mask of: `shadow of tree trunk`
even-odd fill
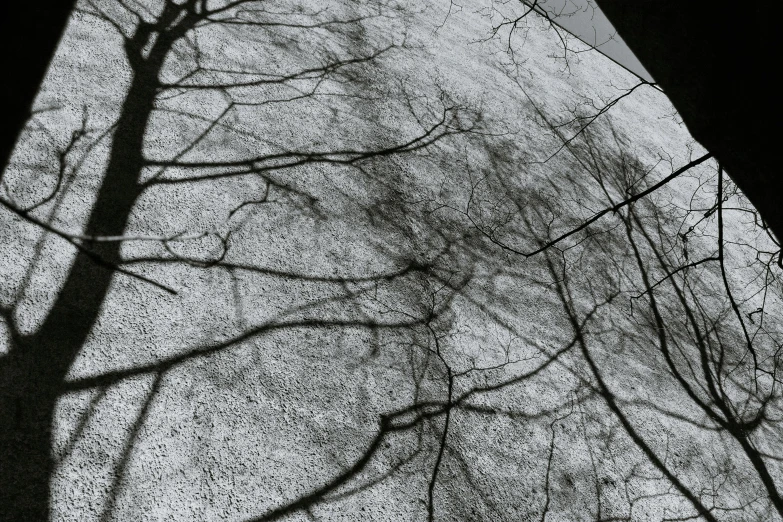
[[[51,454],[54,410],[65,378],[94,324],[111,284],[115,268],[120,262],[121,241],[107,241],[87,245],[90,250],[80,250],[48,315],[35,333],[17,337],[8,355],[0,360],[0,453],[0,505],[4,520],[46,520],[49,516],[49,479],[55,467]],[[144,165],[143,148],[144,135],[153,108],[158,86],[158,75],[173,39],[160,37],[145,58],[141,49],[153,35],[155,27],[143,23],[127,42],[126,49],[133,72],[132,80],[117,124],[106,172],[85,228],[85,236],[118,236],[123,234],[132,209],[140,193],[139,176]]]

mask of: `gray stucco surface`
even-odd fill
[[[678,384],[659,352],[654,321],[644,291],[620,212],[589,229],[598,239],[575,239],[548,254],[525,258],[510,250],[528,251],[624,196],[615,175],[649,185],[701,155],[661,91],[644,85],[615,105],[567,148],[560,145],[580,127],[566,124],[571,110],[589,114],[638,83],[630,74],[594,52],[562,56],[561,40],[543,22],[528,18],[507,41],[507,27],[487,38],[498,17],[489,4],[449,9],[449,2],[335,2],[249,3],[235,18],[265,26],[214,24],[194,30],[170,48],[159,81],[185,85],[158,90],[145,134],[142,182],[151,180],[132,207],[121,248],[122,267],[147,281],[116,271],[88,335],[64,378],[52,421],[51,519],[59,521],[428,520],[483,520],[660,520],[694,515],[694,508],[646,457],[607,405],[578,341],[581,337],[625,416],[664,463],[725,520],[776,520],[758,477],[735,440],[712,427]],[[119,31],[132,36],[137,22],[117,1],[81,2],[37,100],[35,115],[3,179],[3,197],[20,205],[35,204],[57,181],[58,157],[85,116],[90,133],[69,152],[61,188],[34,216],[61,231],[79,234],[87,221],[117,137],[112,132],[134,78]],[[43,325],[76,257],[72,243],[0,209],[0,286],[6,314],[0,324],[0,355],[14,350],[11,329],[29,335]],[[680,255],[683,246],[670,246],[712,199],[715,167],[705,161],[637,207],[666,255]],[[727,324],[723,339],[741,336],[716,288],[721,279],[712,266],[692,277],[703,315]],[[770,394],[768,418],[752,441],[768,455],[780,455],[780,388]],[[732,282],[748,294],[743,310],[760,306],[755,267],[738,248]],[[769,339],[759,334],[759,351],[773,350],[779,331],[779,286],[765,293]],[[673,292],[661,286],[659,298],[673,338],[689,338]],[[727,214],[726,236],[766,241],[749,220]],[[688,244],[690,260],[712,253],[715,233],[707,230]],[[234,83],[248,79],[263,80],[247,87],[187,88],[196,83]],[[638,238],[643,261],[653,263],[657,251]],[[326,63],[348,59],[357,63],[318,72]],[[780,461],[768,458],[769,469],[780,484]],[[165,6],[149,2],[148,22]],[[666,273],[649,268],[652,282]]]

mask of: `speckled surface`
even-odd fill
[[[176,292],[115,272],[89,332],[61,385],[51,432],[50,518],[57,521],[332,520],[358,521],[471,520],[661,520],[695,512],[630,438],[601,396],[558,292],[562,282],[578,322],[618,284],[622,295],[584,324],[587,347],[630,422],[680,479],[718,509],[721,520],[776,520],[750,464],[732,438],[681,420],[707,422],[675,382],[657,350],[648,310],[630,314],[629,299],[641,284],[620,218],[610,217],[603,237],[565,250],[569,278],[558,279],[559,255],[523,259],[490,240],[529,250],[547,230],[563,230],[606,205],[589,151],[616,167],[621,157],[658,179],[703,153],[691,140],[662,93],[648,86],[637,89],[591,127],[592,137],[542,163],[561,143],[541,119],[564,122],[570,109],[585,110],[636,84],[633,77],[596,53],[570,54],[566,64],[558,37],[534,20],[513,37],[517,69],[510,69],[502,32],[492,40],[488,5],[449,9],[449,2],[384,4],[339,2],[248,2],[238,19],[268,24],[256,27],[216,23],[193,31],[173,45],[158,77],[162,83],[180,81],[195,68],[194,45],[207,72],[191,81],[229,83],[251,78],[265,81],[246,87],[160,90],[146,130],[140,181],[167,180],[145,188],[132,206],[126,236],[212,235],[178,241],[134,240],[121,244],[122,267]],[[74,15],[35,106],[49,109],[34,118],[4,178],[4,196],[23,206],[39,201],[55,185],[58,156],[86,114],[90,133],[67,157],[67,174],[57,197],[34,212],[61,231],[80,233],[92,208],[117,136],[111,134],[134,77],[117,30],[134,33],[135,19],[115,0],[94,1]],[[0,324],[0,358],[13,349],[11,330],[30,335],[41,328],[68,276],[76,249],[62,239],[0,209],[0,287],[6,314]],[[676,237],[676,214],[666,205],[686,203],[697,184],[715,174],[706,163],[654,197],[666,230]],[[769,422],[754,443],[780,456],[779,425]],[[376,57],[323,75],[309,71],[331,62],[368,56],[395,44]],[[707,235],[691,243],[692,256],[711,249]],[[341,24],[303,28],[289,25],[344,20]],[[149,2],[148,22],[165,6]],[[769,459],[772,475],[781,483],[780,465]],[[716,274],[707,271],[697,282],[709,286]],[[768,408],[779,413],[779,390]],[[766,306],[781,306],[773,291]],[[356,160],[357,152],[385,152]],[[678,318],[675,304],[662,312]],[[745,233],[739,220],[730,233]],[[197,163],[224,163],[196,169]]]

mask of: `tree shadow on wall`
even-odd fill
[[[737,219],[755,212],[718,169],[692,170],[672,183],[671,193],[634,201],[634,195],[655,184],[649,177],[650,170],[624,154],[605,154],[609,135],[622,151],[622,140],[612,128],[592,130],[569,148],[578,165],[589,171],[602,197],[585,202],[595,216],[601,208],[617,208],[609,217],[585,227],[562,242],[563,230],[576,230],[578,221],[559,229],[552,217],[562,211],[563,201],[576,201],[570,193],[559,194],[523,219],[540,245],[552,245],[544,251],[554,288],[577,341],[589,383],[624,434],[628,458],[638,458],[660,485],[654,486],[637,472],[625,475],[627,518],[633,520],[635,507],[645,496],[628,496],[628,483],[642,484],[667,517],[699,517],[710,521],[736,516],[775,520],[775,512],[782,514],[779,463],[781,448],[779,373],[781,350],[780,324],[774,319],[779,297],[774,261],[759,220]],[[633,202],[618,208],[624,197]]]
[[[220,392],[251,388],[244,379],[268,383],[270,397],[292,407],[299,400],[319,401],[317,379],[343,365],[367,369],[384,356],[399,376],[366,384],[378,389],[356,406],[359,429],[329,430],[310,411],[295,420],[323,439],[293,439],[289,454],[304,454],[310,444],[329,459],[327,467],[307,474],[307,490],[294,488],[291,477],[250,496],[258,502],[243,509],[249,520],[277,520],[298,512],[315,519],[337,502],[349,503],[372,489],[401,481],[411,494],[411,512],[422,519],[543,519],[548,515],[633,521],[639,509],[664,504],[667,516],[718,519],[731,509],[764,514],[766,498],[751,498],[738,479],[744,457],[774,506],[777,489],[772,464],[779,452],[778,349],[772,311],[762,309],[750,317],[764,326],[748,326],[751,301],[737,296],[716,303],[710,282],[738,291],[714,271],[724,255],[715,248],[716,217],[727,211],[712,192],[695,198],[708,206],[680,214],[658,202],[633,202],[611,212],[618,202],[654,187],[653,176],[612,129],[584,129],[557,150],[571,159],[540,168],[523,164],[513,137],[483,133],[480,114],[460,106],[436,88],[429,98],[387,86],[382,64],[405,44],[374,41],[372,23],[393,21],[397,12],[383,9],[329,18],[327,13],[265,11],[261,2],[234,2],[208,12],[203,1],[163,2],[158,12],[113,11],[97,1],[84,10],[123,34],[132,80],[116,124],[106,171],[82,234],[61,229],[40,216],[71,191],[67,168],[55,168],[55,191],[25,207],[10,194],[2,200],[5,207],[78,251],[51,308],[33,334],[11,328],[11,350],[1,358],[0,505],[9,520],[45,520],[51,513],[50,485],[58,464],[77,453],[91,426],[103,422],[101,407],[123,386],[138,383],[142,390],[126,417],[99,517],[106,521],[119,515],[123,494],[135,485],[133,464],[156,410],[167,407],[168,388],[194,402],[200,392],[218,410]],[[80,355],[87,357],[104,309],[116,305],[113,293],[121,281],[169,299],[185,299],[188,283],[213,278],[227,296],[199,295],[208,311],[180,343],[170,322],[173,349],[130,359],[119,349],[108,369],[68,376]],[[727,465],[678,464],[676,422],[727,443]],[[57,401],[77,393],[92,394],[66,442],[54,456]],[[217,216],[208,231],[167,230],[168,212],[197,222],[199,213]],[[619,393],[629,386],[669,392],[694,408],[673,409],[640,393]],[[374,241],[355,241],[362,253],[338,251],[334,237],[365,231]],[[292,70],[242,60],[243,56],[291,56]],[[242,53],[210,56],[210,40],[238,44]],[[257,426],[270,424],[272,407],[246,407],[236,418],[264,415]],[[298,135],[285,123],[291,113],[319,130]],[[641,408],[668,431],[665,445],[637,412]],[[301,357],[276,376],[271,360],[282,353]],[[195,207],[167,208],[179,190],[185,190]],[[212,437],[209,414],[193,429],[198,437]],[[14,327],[20,296],[4,313],[5,324]],[[203,378],[187,389],[179,380],[184,370]],[[229,488],[212,479],[212,503]],[[246,364],[224,371],[220,362],[227,356]],[[632,361],[657,372],[631,376]],[[734,505],[716,500],[729,491],[743,500]],[[290,471],[294,463],[268,460],[262,464]],[[286,243],[277,236],[304,235],[311,240]],[[132,348],[135,342],[125,334],[113,347]],[[60,159],[85,138],[76,132]],[[699,473],[715,481],[712,491],[693,476]],[[715,181],[702,172],[702,190]],[[709,445],[693,444],[704,458]],[[372,404],[381,391],[392,398]],[[237,466],[251,458],[237,452]],[[253,132],[258,120],[269,127]]]
[[[349,302],[369,290],[365,287],[428,272],[430,267],[416,260],[398,260],[396,268],[346,277],[295,272],[224,262],[231,248],[233,230],[228,225],[219,231],[194,234],[129,235],[129,220],[142,199],[162,186],[205,187],[224,180],[256,180],[258,193],[229,208],[229,217],[268,205],[288,204],[295,212],[318,213],[316,200],[299,181],[286,179],[286,172],[299,173],[303,167],[323,165],[353,169],[374,159],[414,153],[452,135],[470,132],[472,117],[455,105],[441,104],[438,114],[406,139],[365,146],[335,139],[335,145],[288,145],[276,139],[228,149],[225,141],[241,124],[237,112],[309,101],[328,107],[330,97],[353,103],[350,84],[373,68],[373,63],[403,47],[394,41],[384,44],[362,40],[363,24],[378,18],[394,19],[381,5],[341,19],[299,10],[288,12],[267,11],[260,2],[239,1],[208,9],[206,1],[190,0],[183,2],[166,1],[155,12],[125,3],[86,2],[80,14],[110,25],[122,36],[131,79],[118,119],[114,125],[109,160],[82,233],[61,229],[42,215],[66,197],[65,168],[56,172],[56,190],[40,201],[24,206],[9,189],[1,202],[6,210],[76,248],[76,256],[58,288],[53,304],[34,333],[21,333],[15,325],[18,301],[2,311],[11,335],[10,349],[0,360],[0,507],[8,520],[44,520],[50,516],[50,479],[57,465],[52,454],[55,407],[62,394],[95,387],[101,391],[131,375],[153,374],[156,378],[124,446],[103,518],[110,518],[116,493],[138,430],[167,370],[186,360],[202,358],[265,332],[285,329],[356,328],[374,331],[424,324],[424,318],[410,317],[384,322],[371,318],[336,314],[331,318],[308,313],[307,305],[292,309],[225,342],[200,347],[149,366],[72,381],[65,379],[93,330],[114,281],[121,277],[155,287],[164,294],[177,295],[177,290],[134,268],[134,264],[156,261],[245,272],[259,271],[273,277],[353,289],[319,303]],[[224,108],[216,118],[185,112],[185,117],[201,121],[201,130],[169,157],[161,157],[153,135],[163,113],[184,115],[176,99],[192,100],[201,94],[221,100]],[[285,71],[269,63],[253,64],[210,58],[203,42],[211,38],[243,38],[250,45],[284,49],[301,65]],[[216,242],[218,254],[182,255],[183,245],[204,240]],[[153,243],[161,254],[128,259],[123,253],[130,243]],[[62,168],[71,148],[84,136],[75,132],[70,144],[60,154]],[[309,45],[296,42],[306,32],[320,36]],[[181,137],[173,127],[167,129],[176,148]],[[188,70],[171,70],[173,61]],[[86,414],[78,435],[90,418]]]

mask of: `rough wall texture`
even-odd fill
[[[162,2],[81,2],[37,100],[35,114],[3,180],[2,197],[24,213],[0,210],[4,398],[9,420],[2,440],[21,486],[4,481],[11,520],[47,516],[58,521],[129,520],[665,520],[700,516],[720,520],[780,520],[773,503],[781,482],[780,289],[768,239],[749,217],[753,210],[727,184],[720,213],[714,208],[717,176],[714,164],[704,161],[649,197],[612,213],[536,256],[525,255],[703,155],[661,92],[639,81],[600,56],[562,38],[543,20],[527,17],[514,24],[513,6],[402,2],[205,2]],[[34,430],[46,433],[46,495],[26,486],[24,460],[35,454]],[[735,316],[716,260],[692,263],[715,255],[719,213],[721,237],[733,250],[724,257],[740,318]],[[54,402],[48,410],[21,382],[42,382]],[[84,334],[63,335],[63,323]]]

